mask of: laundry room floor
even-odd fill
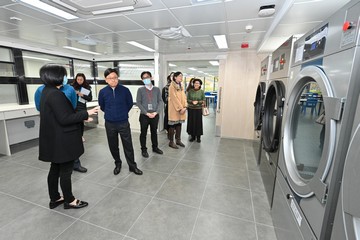
[[[47,176],[50,164],[37,160],[38,154],[37,141],[12,146],[13,156],[0,155],[0,240],[38,240],[45,239],[68,240],[72,239],[139,240],[276,240],[266,195],[259,171],[257,167],[251,141],[244,140],[224,139],[215,136],[215,118],[213,109],[210,116],[204,118],[204,135],[201,143],[189,142],[186,132],[186,124],[183,124],[182,140],[187,147],[176,150],[169,148],[165,132],[159,133],[159,146],[164,152],[163,156],[151,152],[150,134],[148,137],[148,145],[150,157],[146,159],[141,156],[138,132],[132,134],[136,160],[139,167],[144,173],[141,177],[130,173],[122,151],[121,156],[123,161],[122,172],[116,177],[113,173],[114,164],[108,148],[105,130],[101,128],[91,128],[85,131],[85,153],[80,158],[83,166],[89,168],[87,173],[74,172],[72,176],[74,197],[90,202],[89,206],[78,210],[64,210],[62,205],[52,210],[48,208]]]

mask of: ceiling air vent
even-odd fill
[[[275,12],[275,5],[264,5],[259,8],[258,16],[263,17],[267,17],[273,15]]]
[[[158,37],[165,40],[176,40],[188,37],[192,37],[191,36],[187,30],[181,26],[177,27],[174,27],[158,29],[150,29],[151,33],[152,32]]]

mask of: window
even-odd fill
[[[152,73],[153,76],[154,72],[154,60],[142,60],[140,61],[122,61],[118,63],[120,79],[123,80],[141,80],[140,74],[144,71],[148,71]]]
[[[15,76],[14,69],[14,60],[13,55],[11,49],[5,48],[0,48],[0,77],[11,77]]]
[[[94,75],[92,69],[92,62],[88,61],[78,60],[74,59],[73,61],[74,71],[74,77],[79,73],[83,73],[86,77],[88,79],[94,78]]]

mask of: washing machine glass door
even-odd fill
[[[312,181],[324,181],[331,165],[335,141],[335,122],[326,114],[326,110],[332,107],[327,105],[327,98],[333,95],[328,79],[322,70],[314,66],[305,67],[295,79],[295,83],[289,97],[287,113],[287,117],[284,123],[284,137],[283,141],[285,165],[289,183],[292,189],[301,197],[311,197],[314,193]]]
[[[265,97],[266,85],[264,82],[260,82],[258,85],[256,93],[256,96],[254,104],[254,129],[256,130],[260,130],[261,128],[262,123],[263,107]]]
[[[281,134],[281,128],[284,102],[285,98],[285,89],[284,84],[280,81],[272,81],[269,86],[267,91],[265,100],[264,105],[264,111],[262,127],[263,147],[268,152],[276,152],[279,146]]]
[[[360,126],[359,124],[351,141],[345,162],[343,176],[341,196],[342,200],[342,205],[343,209],[342,213],[344,224],[347,234],[347,239],[360,239],[360,193],[359,189],[360,181],[360,163],[359,159],[360,153]]]

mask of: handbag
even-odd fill
[[[202,110],[202,114],[203,116],[207,116],[211,113],[209,113],[209,109],[207,107],[203,107]]]

